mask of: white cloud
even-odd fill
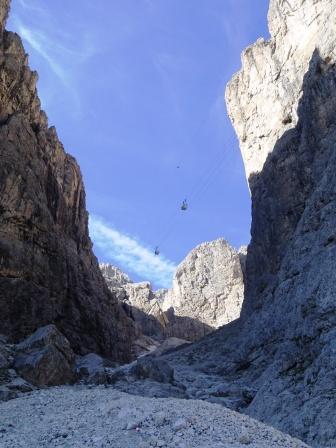
[[[20,23],[18,23],[18,30],[23,39],[28,42],[31,47],[42,57],[47,61],[50,67],[55,74],[66,84],[67,79],[67,75],[65,70],[51,57],[46,44],[47,40],[46,36],[40,32],[35,32],[27,28]]]
[[[104,222],[102,218],[95,216],[90,216],[90,233],[95,245],[99,247],[110,261],[118,263],[121,268],[134,273],[146,280],[151,281],[161,287],[170,287],[176,267],[174,263],[162,256],[155,256],[152,249],[146,246],[135,238],[124,234],[115,229],[110,225]]]
[[[40,13],[44,13],[45,11],[41,8],[35,5],[33,5],[31,0],[30,1],[28,4],[26,0],[19,0],[19,4],[25,9]]]

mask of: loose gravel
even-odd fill
[[[56,447],[79,448],[147,448],[155,447],[188,448],[229,448],[247,447],[253,448],[308,447],[304,443],[250,418],[215,404],[194,400],[186,400],[170,398],[164,399],[147,398],[125,394],[112,388],[75,386],[76,387],[60,387],[36,391],[11,401],[0,403],[0,448],[51,448]]]

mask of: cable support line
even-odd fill
[[[158,240],[158,243],[155,249],[155,255],[159,255],[160,251],[160,247],[166,242],[171,235],[176,225],[178,220],[182,214],[186,212],[188,208],[188,202],[196,200],[202,194],[206,191],[214,177],[221,168],[225,160],[225,152],[226,151],[222,150],[216,154],[214,162],[206,171],[204,175],[196,182],[189,195],[184,199],[180,208],[176,208],[172,214],[168,222],[168,225],[161,236]]]

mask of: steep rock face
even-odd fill
[[[139,323],[142,333],[149,336],[155,337],[162,340],[164,336],[164,330],[168,322],[168,321],[157,299],[151,288],[151,284],[148,282],[143,282],[141,283],[131,283],[124,286],[126,294],[125,301],[131,308],[131,314],[135,321]]]
[[[108,290],[99,270],[88,233],[87,216],[85,205],[85,195],[81,173],[76,161],[65,152],[53,127],[48,128],[46,115],[41,111],[36,89],[37,74],[29,69],[26,54],[18,35],[5,31],[0,36],[0,261],[0,331],[16,341],[35,331],[40,326],[54,322],[68,339],[75,351],[83,353],[94,351],[119,360],[129,360],[131,342],[134,332],[132,324]],[[1,2],[0,10],[1,30],[3,30],[9,2]]]
[[[259,173],[262,169],[267,157],[273,150],[276,143],[286,130],[294,128],[298,121],[298,106],[302,91],[303,78],[309,68],[309,64],[315,49],[318,48],[321,58],[334,60],[335,28],[334,0],[271,0],[269,11],[269,28],[272,38],[267,41],[260,39],[253,45],[245,50],[242,55],[242,70],[235,75],[228,85],[226,92],[226,99],[228,111],[238,136],[248,179],[254,173]]]
[[[129,277],[118,268],[110,264],[100,263],[100,268],[103,276],[109,289],[122,305],[128,315],[134,322],[137,328],[137,333],[152,337],[158,340],[164,339],[164,329],[168,322],[166,317],[154,292],[152,290],[150,282],[133,283]]]
[[[161,299],[162,309],[167,312],[170,325],[167,331],[173,336],[190,340],[196,340],[217,328],[239,318],[244,296],[244,284],[242,267],[239,254],[222,238],[212,242],[202,244],[195,248],[178,267],[174,277],[172,289],[167,291]]]
[[[2,36],[4,29],[6,20],[8,15],[10,0],[2,0],[0,4],[0,32],[1,36]]]
[[[271,0],[269,20],[272,37],[268,43],[260,40],[243,54],[243,68],[228,86],[226,97],[230,114],[240,139],[252,196],[252,240],[247,252],[245,294],[241,318],[175,357],[175,362],[189,362],[192,370],[205,369],[222,388],[217,394],[225,404],[248,413],[307,441],[314,446],[333,446],[336,442],[335,351],[336,281],[336,73],[334,48],[336,39],[336,0]]]

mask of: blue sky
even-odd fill
[[[66,150],[77,158],[83,172],[90,215],[90,230],[95,252],[100,261],[111,262],[123,269],[135,280],[151,280],[155,287],[169,286],[176,265],[199,243],[223,237],[236,247],[249,242],[250,216],[250,199],[237,141],[226,112],[224,101],[225,84],[239,68],[241,50],[260,37],[268,37],[266,16],[269,0],[139,0],[12,0],[12,9],[8,27],[22,35],[31,66],[39,72],[38,91],[51,125],[55,125]],[[184,197],[189,201],[189,210],[184,213],[178,209]],[[159,257],[154,257],[153,250],[159,244],[161,253]]]

